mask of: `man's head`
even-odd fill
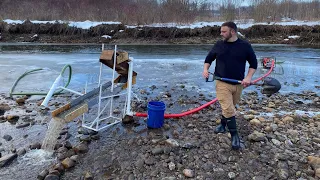
[[[220,35],[222,36],[223,40],[228,42],[232,42],[236,40],[237,40],[237,27],[235,23],[233,22],[226,22],[221,25],[221,31]]]

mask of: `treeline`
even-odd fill
[[[253,0],[249,1],[249,6],[242,6],[242,0],[221,0],[217,2],[206,0],[114,0],[0,0],[0,19],[16,19],[23,20],[27,19],[34,20],[59,20],[82,21],[88,20],[95,21],[119,21],[125,24],[140,24],[163,23],[173,22],[180,23],[189,23],[197,21],[209,21],[218,20],[222,21],[240,19],[253,19],[258,22],[263,21],[279,21],[284,18],[304,20],[320,20],[320,4],[319,0]]]

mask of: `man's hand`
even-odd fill
[[[245,87],[249,86],[251,83],[251,77],[247,77],[249,76],[246,77],[243,79],[241,84]]]
[[[209,73],[208,70],[210,66],[210,64],[208,63],[204,63],[203,73],[202,74],[204,78],[208,78],[209,77]]]
[[[209,73],[208,70],[204,70],[202,75],[203,75],[204,78],[208,78],[209,77]]]

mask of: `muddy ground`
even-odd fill
[[[217,179],[237,179],[241,180],[250,179],[260,180],[269,179],[319,179],[320,175],[320,96],[314,92],[308,92],[284,94],[278,93],[268,97],[260,94],[258,90],[243,94],[237,114],[238,129],[244,145],[242,149],[237,151],[230,149],[230,134],[214,134],[214,129],[219,121],[221,112],[218,102],[194,114],[175,119],[166,119],[163,127],[159,129],[151,129],[146,127],[147,119],[135,117],[132,123],[125,124],[121,123],[98,133],[82,128],[79,118],[65,125],[60,134],[55,153],[56,161],[46,166],[26,166],[25,170],[7,171],[19,166],[19,158],[33,149],[40,147],[41,142],[40,138],[28,141],[22,153],[22,145],[8,146],[7,143],[16,144],[17,138],[13,131],[5,132],[6,137],[1,137],[0,146],[2,152],[0,175],[5,179],[15,179],[23,177],[27,179],[103,179]],[[133,111],[146,113],[148,101],[159,100],[166,102],[166,113],[179,113],[199,106],[215,98],[214,97],[188,90],[182,86],[173,85],[169,87],[152,86],[134,91],[141,101],[135,100],[132,104]],[[0,99],[1,111],[0,122],[18,128],[17,131],[26,132],[36,126],[42,126],[46,130],[47,123],[35,119],[35,114],[42,99],[33,99],[29,97],[16,97],[12,99],[1,93]],[[67,94],[51,100],[48,113],[52,110],[62,106],[66,101],[76,97]],[[33,168],[33,173],[25,172],[28,168]],[[32,136],[31,132],[24,135],[27,142],[27,135]],[[120,109],[116,107],[114,112],[118,114]],[[1,170],[8,173],[1,174]]]
[[[129,28],[122,24],[99,25],[88,29],[82,29],[74,27],[69,27],[68,24],[62,24],[58,23],[54,24],[34,24],[29,21],[26,21],[22,24],[9,24],[0,21],[0,42],[28,42],[51,43],[99,43],[122,44],[210,44],[215,43],[219,38],[220,30],[219,26],[207,27],[191,29],[189,28],[182,29],[171,27],[173,28],[157,27],[143,27]],[[314,26],[291,26],[269,25],[255,25],[246,29],[239,29],[239,32],[245,36],[241,37],[252,43],[269,44],[290,44],[314,46],[320,46],[320,25]],[[299,36],[299,38],[291,38],[288,36]],[[110,38],[101,37],[105,35],[112,37]]]

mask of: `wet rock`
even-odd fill
[[[22,155],[26,154],[26,149],[24,148],[20,148],[22,149],[18,149],[17,154],[18,156],[22,156]]]
[[[64,170],[64,166],[60,163],[56,163],[58,164],[54,165],[53,169],[59,171],[61,173],[63,173],[65,169]]]
[[[50,169],[49,172],[49,174],[54,175],[60,176],[61,174],[58,170]]]
[[[64,144],[64,147],[68,149],[72,149],[72,144],[68,141],[67,140]]]
[[[49,171],[46,169],[42,171],[37,177],[38,180],[42,180],[46,178],[45,177],[49,174]]]
[[[184,168],[183,173],[185,177],[193,178],[195,175],[194,171],[190,169],[185,169]]]
[[[17,154],[15,153],[13,154],[8,154],[0,158],[0,168],[5,166],[11,163],[17,156]]]
[[[23,98],[18,98],[17,100],[16,98],[16,102],[18,105],[22,105],[25,104],[25,100],[27,99]]]
[[[58,134],[60,135],[64,135],[68,133],[68,130],[63,130]]]
[[[67,159],[64,159],[61,163],[65,169],[69,169],[75,166],[75,162],[69,158],[65,158]]]
[[[90,172],[86,172],[84,176],[84,180],[93,180],[94,179],[92,174]]]
[[[52,174],[50,174],[46,176],[44,180],[59,180],[60,179],[59,176]]]
[[[7,119],[9,123],[14,124],[19,120],[19,116],[17,115],[9,115],[5,118]]]
[[[265,134],[257,131],[254,131],[253,133],[248,136],[248,139],[252,141],[259,142],[260,141],[264,141],[266,136]]]
[[[41,143],[37,142],[35,143],[30,145],[29,147],[31,150],[34,149],[41,149]]]
[[[78,155],[74,155],[69,158],[75,162],[78,162],[79,158],[79,156]]]
[[[75,147],[75,152],[77,153],[84,154],[82,153],[87,153],[89,149],[88,146],[88,144],[86,143],[81,143]]]
[[[7,104],[0,104],[0,110],[3,110],[0,112],[4,112],[7,111],[11,109],[9,105]],[[0,114],[0,115],[4,115],[2,114]]]
[[[12,136],[6,134],[3,136],[3,140],[4,139],[7,141],[11,141],[12,140]]]
[[[89,135],[84,135],[80,136],[79,140],[81,141],[90,142],[91,140],[91,136]]]
[[[23,128],[29,126],[30,126],[30,122],[24,122],[24,123],[16,125],[17,130],[18,129]]]

